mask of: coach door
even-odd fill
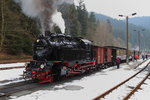
[[[116,57],[117,55],[116,54],[117,50],[116,49],[112,49],[112,62],[114,63],[116,61]]]

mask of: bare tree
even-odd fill
[[[98,43],[99,42],[100,45],[103,46],[112,46],[113,44],[113,39],[114,39],[113,35],[112,28],[111,24],[105,21],[102,21],[98,24],[96,34],[98,35],[94,38],[98,38],[96,39]]]
[[[92,27],[88,29],[88,34],[87,38],[93,41],[93,44],[99,46],[115,46],[115,44],[119,44],[118,40],[114,38],[113,33],[112,25],[111,24],[109,20],[105,21],[101,21],[97,23],[96,30],[97,31],[93,32]]]

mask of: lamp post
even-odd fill
[[[138,32],[138,38],[139,50],[138,56],[140,56],[141,46],[141,33],[140,35],[141,31],[146,31],[143,29],[141,30],[133,30]]]
[[[129,36],[128,31],[128,22],[129,16],[133,16],[137,14],[138,13],[133,13],[130,15],[118,15],[121,17],[125,17],[126,19],[126,48],[127,46],[126,51],[126,63],[129,64],[129,55],[128,51],[129,51],[128,38],[129,37],[128,34]]]

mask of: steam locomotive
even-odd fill
[[[39,83],[51,82],[59,80],[63,78],[80,74],[91,71],[91,70],[96,69],[100,69],[115,65],[115,61],[117,56],[122,57],[124,57],[126,49],[124,48],[114,47],[110,46],[104,47],[93,45],[92,41],[79,37],[72,37],[69,35],[62,34],[56,33],[52,33],[46,32],[44,37],[43,35],[42,35],[38,37],[34,44],[33,61],[31,61],[25,65],[25,70],[23,73],[24,78],[27,79],[31,79]],[[122,59],[123,62],[126,59]]]
[[[57,33],[52,33],[46,32],[44,37],[43,35],[41,36],[35,41],[34,46],[33,61],[30,61],[30,63],[26,64],[26,68],[24,72],[24,78],[32,78],[32,80],[33,80],[40,83],[48,82],[52,82],[58,80],[63,77],[67,77],[83,73],[92,69],[95,65],[96,59],[95,61],[94,51],[93,47],[92,42],[86,39],[80,38],[71,37],[70,35],[61,34]]]

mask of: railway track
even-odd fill
[[[140,63],[136,66],[133,68],[135,69],[139,67],[141,65],[147,61],[149,60],[144,60],[144,61]]]
[[[0,64],[6,64],[11,63],[15,63],[28,62],[32,60],[32,58],[28,59],[24,59],[14,60],[0,60]]]
[[[8,67],[0,68],[0,70],[4,70],[13,69],[24,68],[24,66],[18,66],[14,67]]]
[[[2,98],[8,98],[14,94],[20,93],[24,91],[29,91],[31,93],[38,90],[43,89],[53,88],[54,86],[65,83],[66,82],[70,82],[74,80],[78,80],[86,76],[90,76],[90,75],[95,73],[99,71],[93,71],[93,72],[85,74],[84,74],[77,76],[72,77],[59,81],[51,83],[39,84],[41,83],[34,83],[33,81],[29,81],[25,82],[26,81],[21,82],[8,84],[9,85],[0,86],[0,95],[0,100],[8,100],[6,99],[1,99]]]
[[[145,67],[135,74],[130,77],[124,81],[113,87],[100,95],[93,99],[94,100],[109,100],[107,99],[112,100],[118,100],[116,99],[123,100],[128,100],[139,88],[140,90],[140,87],[144,82],[150,75],[150,73],[149,73],[144,76],[143,77],[143,73],[141,76],[141,72],[142,72],[147,68],[150,63],[150,61]],[[144,79],[141,81],[138,79],[140,78],[142,77]],[[117,97],[115,97],[112,99],[113,96],[116,96],[117,93]],[[121,93],[117,91],[122,91],[122,93]],[[138,81],[140,83],[137,83],[137,79]],[[139,65],[141,65],[140,63]],[[129,90],[129,94],[128,92]],[[126,92],[123,92],[124,91]],[[125,95],[126,94],[128,95]]]
[[[29,90],[39,87],[40,84],[32,82],[32,81],[23,82],[25,81],[22,82],[14,83],[10,85],[1,86],[0,89],[0,100],[1,100],[2,97],[8,97],[15,93],[21,92],[22,91]]]
[[[13,63],[17,63],[30,62],[32,60],[30,59],[26,59],[24,60],[14,60],[6,61],[8,60],[4,61],[2,61],[4,60],[0,61],[0,64],[6,64]],[[0,70],[4,70],[13,69],[24,68],[24,66],[15,66],[13,67],[0,67]],[[2,65],[0,65],[0,66],[4,66]]]
[[[128,100],[139,88],[140,90],[141,85],[149,78],[150,74],[149,72],[145,77],[133,90],[125,97],[124,98],[123,100]]]

